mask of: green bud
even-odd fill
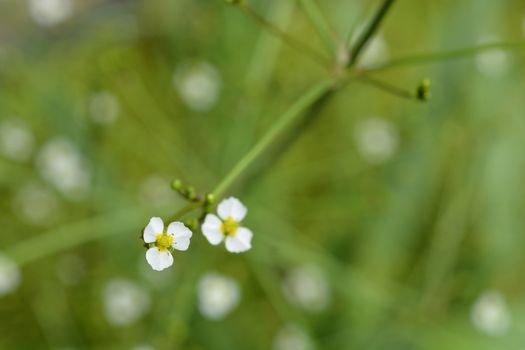
[[[191,200],[195,199],[196,197],[196,191],[194,187],[190,186],[186,189],[186,197]]]
[[[207,193],[205,197],[205,205],[210,205],[214,204],[216,199],[214,194],[210,193]]]
[[[182,187],[182,183],[181,180],[177,179],[171,182],[171,188],[176,191],[180,191]]]
[[[415,93],[417,99],[421,101],[428,101],[428,100],[431,96],[430,90],[431,84],[430,80],[426,78],[422,80],[420,84],[418,86]]]

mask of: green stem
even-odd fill
[[[376,79],[366,75],[355,76],[357,80],[369,85],[373,86],[379,89],[387,92],[399,97],[409,99],[415,99],[415,95],[414,93],[382,81]]]
[[[330,65],[330,61],[323,55],[319,53],[302,42],[290,36],[264,18],[259,15],[250,7],[244,3],[240,3],[239,7],[245,14],[252,18],[263,27],[267,29],[271,33],[277,37],[281,39],[291,47],[301,52],[314,61],[318,63],[322,66],[327,67]]]
[[[495,49],[506,50],[514,50],[525,49],[525,42],[523,41],[517,42],[490,43],[467,48],[465,48],[447,51],[409,56],[391,60],[383,64],[373,67],[363,68],[363,71],[372,72],[380,71],[399,66],[415,65],[422,64],[428,64],[434,62],[467,57],[486,51]]]
[[[367,26],[365,30],[362,34],[358,39],[356,43],[350,52],[351,56],[349,61],[346,67],[351,67],[356,63],[359,56],[362,52],[368,42],[373,35],[377,30],[388,11],[395,0],[384,0],[382,4],[378,10],[373,18]]]
[[[334,42],[334,38],[326,20],[322,14],[321,10],[315,0],[300,0],[301,5],[306,15],[318,34],[318,35],[326,49],[332,57],[336,54],[336,46]]]
[[[331,79],[317,84],[296,101],[261,138],[237,163],[216,187],[212,193],[218,197],[238,178],[259,155],[269,146],[280,133],[305,111],[323,96],[328,91],[334,87],[335,81]]]

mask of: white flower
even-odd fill
[[[29,0],[29,9],[32,19],[38,24],[44,26],[54,26],[68,19],[73,14],[73,4],[72,0]]]
[[[185,63],[177,67],[173,80],[174,85],[177,89],[182,99],[189,108],[196,111],[205,111],[210,109],[216,102],[219,96],[221,85],[221,80],[220,75],[216,68],[210,64],[205,62],[194,64]]]
[[[274,346],[273,346],[275,350],[313,350],[314,348],[313,344],[309,336],[305,330],[296,325],[292,324],[286,325],[278,331],[274,339]]]
[[[330,285],[323,271],[318,267],[314,265],[305,265],[294,269],[288,273],[283,284],[283,290],[286,297],[293,303],[308,311],[318,312],[326,308],[330,301],[331,295]]]
[[[219,245],[224,239],[226,248],[229,252],[238,253],[246,251],[251,248],[252,232],[246,228],[239,225],[246,215],[247,209],[238,199],[231,197],[221,201],[217,207],[218,216],[211,214],[207,214],[201,228],[204,235],[212,245]]]
[[[19,286],[21,279],[21,274],[19,269],[16,263],[6,256],[0,253],[0,296],[2,296],[12,292]]]
[[[118,117],[120,107],[117,98],[111,93],[107,91],[101,91],[92,96],[90,102],[89,106],[91,118],[94,122],[100,124],[105,125],[109,125],[115,122]]]
[[[28,223],[37,226],[45,226],[54,222],[57,218],[59,214],[59,202],[55,194],[54,194],[46,188],[35,183],[28,183],[18,190],[13,202],[13,208],[16,214],[22,219]]]
[[[154,270],[159,271],[166,269],[173,264],[173,258],[171,252],[174,249],[184,251],[188,249],[192,235],[192,231],[180,222],[174,222],[170,223],[165,232],[163,220],[158,217],[152,217],[144,230],[143,235],[144,242],[149,244],[150,248],[146,251],[146,260]]]
[[[379,164],[383,163],[392,157],[395,153],[398,147],[399,139],[398,131],[393,124],[386,120],[378,117],[370,117],[358,122],[354,129],[354,137],[357,148],[358,151],[365,160],[371,164]]]
[[[222,319],[238,305],[240,300],[240,289],[236,281],[231,278],[213,272],[211,272],[204,275],[200,280],[198,284],[198,306],[201,313],[206,317],[213,320]]]
[[[485,292],[477,299],[472,308],[471,314],[471,318],[474,325],[479,331],[491,336],[499,336],[505,334],[511,326],[511,317],[504,298],[499,292],[493,290],[489,290]]]
[[[504,50],[495,48],[493,49],[485,50],[482,52],[478,53],[475,57],[476,66],[479,72],[488,77],[493,78],[497,78],[505,74],[509,68],[508,59],[508,54]],[[501,40],[496,36],[488,36],[479,40],[479,44],[485,44],[501,42]]]
[[[149,310],[150,304],[150,298],[147,292],[134,282],[123,278],[115,278],[106,285],[103,291],[103,305],[106,318],[113,326],[123,326],[128,325],[134,322],[144,315]]]
[[[69,140],[62,138],[57,138],[50,141],[43,147],[38,156],[36,162],[38,168],[43,178],[53,185],[69,199],[74,200],[81,199],[87,195],[91,182],[91,176],[88,170],[85,159],[83,157]]]
[[[15,119],[0,121],[0,152],[6,157],[18,161],[27,161],[30,157],[33,150],[34,142],[34,138],[28,127],[21,120]]]

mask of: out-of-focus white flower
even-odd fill
[[[509,65],[508,58],[508,54],[504,50],[495,48],[493,49],[485,50],[482,52],[478,53],[475,57],[476,66],[479,72],[488,77],[493,78],[501,77],[503,75],[508,71]],[[479,40],[479,44],[485,44],[501,42],[499,38],[495,36],[488,36]]]
[[[205,111],[210,109],[216,102],[219,96],[221,85],[221,78],[219,73],[215,67],[206,62],[202,62],[195,64],[185,63],[180,65],[176,70],[173,81],[174,85],[178,91],[182,99],[189,108],[196,111]]]
[[[60,258],[57,267],[57,274],[59,278],[64,284],[69,285],[77,285],[86,277],[87,269],[85,260],[77,255],[72,254],[68,254]]]
[[[18,161],[27,161],[30,157],[33,151],[34,143],[34,139],[32,133],[22,120],[16,119],[11,119],[7,120],[0,121],[0,152],[6,157]]]
[[[29,0],[29,9],[32,19],[38,24],[42,26],[53,26],[65,21],[73,14],[73,0]]]
[[[48,142],[41,150],[37,158],[37,167],[42,177],[54,186],[69,199],[76,200],[81,199],[87,195],[91,184],[91,177],[85,160],[75,147],[69,140],[62,138],[57,138]]]
[[[168,181],[160,176],[156,175],[151,175],[144,179],[141,183],[139,191],[139,195],[142,201],[149,204],[153,206],[161,206],[166,204],[176,199],[176,195],[174,191],[170,188]]]
[[[213,320],[218,320],[223,318],[239,305],[241,292],[237,282],[233,279],[211,271],[203,276],[198,283],[198,307],[202,315]]]
[[[372,164],[379,164],[385,162],[393,156],[397,150],[399,141],[399,136],[396,127],[391,123],[384,119],[376,117],[369,117],[358,122],[354,129],[354,139],[359,153],[366,161]]]
[[[103,302],[105,317],[113,326],[125,326],[130,324],[142,317],[145,313],[149,311],[150,305],[150,297],[146,291],[133,281],[121,278],[116,278],[107,283],[103,291]]]
[[[19,286],[21,279],[21,274],[17,264],[8,257],[0,253],[0,297],[7,294],[12,292]]]
[[[114,95],[108,91],[102,91],[97,93],[92,96],[90,102],[89,107],[91,119],[96,123],[103,125],[108,125],[112,124],[117,120],[119,113],[120,108],[118,100],[115,95]]]
[[[275,350],[313,350],[314,346],[311,339],[305,330],[298,326],[293,324],[286,325],[278,331],[274,339],[274,346],[273,346]]]
[[[331,298],[331,290],[329,282],[324,273],[318,266],[312,265],[304,265],[291,270],[287,275],[283,284],[283,290],[285,295],[289,300],[292,303],[308,311],[319,312],[327,307]]]
[[[184,251],[188,249],[192,235],[192,231],[180,222],[173,222],[168,225],[166,230],[164,230],[164,224],[161,218],[157,217],[152,217],[143,232],[143,239],[145,243],[149,244],[149,248],[146,253],[146,260],[154,270],[161,271],[169,267],[173,264],[173,258],[171,253],[174,249]]]
[[[20,218],[31,225],[40,226],[45,226],[51,224],[57,219],[59,212],[59,201],[53,193],[44,187],[35,183],[29,183],[19,189],[13,202],[13,209]]]
[[[207,214],[201,228],[204,235],[212,245],[219,245],[224,239],[226,248],[229,252],[238,253],[251,249],[252,232],[246,228],[239,225],[246,215],[247,209],[238,199],[231,197],[221,201],[218,206],[217,210],[219,217],[213,214]]]
[[[475,302],[471,311],[471,318],[474,325],[479,331],[491,336],[499,336],[505,334],[510,328],[512,321],[504,296],[499,292],[492,290],[488,290],[481,295]]]
[[[358,59],[357,65],[362,67],[363,66],[373,66],[381,64],[386,62],[390,58],[389,49],[383,34],[377,31],[371,39],[367,44],[361,53],[361,55]],[[358,29],[354,31],[351,41],[353,46],[365,29],[365,25],[361,25]]]

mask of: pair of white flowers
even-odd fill
[[[253,235],[250,230],[240,225],[247,213],[247,208],[236,198],[231,197],[221,201],[217,208],[217,212],[218,216],[213,214],[207,214],[201,228],[204,235],[212,245],[217,245],[224,241],[226,249],[230,252],[235,253],[245,252],[251,248],[251,240]],[[185,251],[189,248],[192,231],[181,222],[172,222],[166,228],[161,218],[157,217],[152,217],[143,232],[143,240],[149,247],[146,253],[146,260],[154,270],[160,271],[165,269],[173,264],[173,258],[172,254],[173,250]]]

